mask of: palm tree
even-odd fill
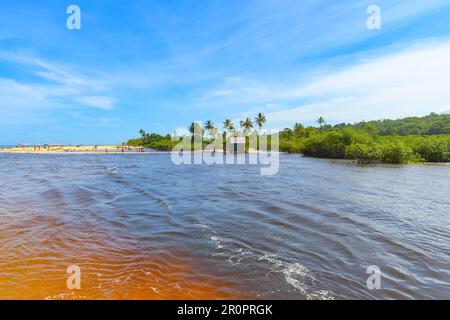
[[[260,131],[261,129],[264,125],[266,121],[266,118],[264,114],[263,113],[259,113],[255,118],[255,123],[258,127]]]
[[[264,114],[263,113],[259,113],[255,118],[255,124],[258,126],[259,130],[260,132],[261,130],[261,129],[264,125],[266,121],[266,118]],[[257,138],[257,149],[259,152],[260,147],[259,142],[259,135]]]
[[[225,138],[227,133],[232,133],[235,129],[234,124],[230,121],[232,120],[227,119],[222,123],[224,124],[223,129],[225,129],[224,136]]]
[[[223,129],[225,130],[223,134],[223,148],[225,154],[226,152],[227,134],[227,132],[229,132],[234,129],[233,123],[228,119],[226,119],[223,123]]]
[[[253,124],[250,118],[247,118],[245,121],[241,121],[241,126],[244,130],[244,132],[248,132],[249,130],[253,128]]]
[[[233,123],[232,124],[231,120],[227,119],[222,123],[224,124],[223,128],[227,131],[233,130],[231,129],[234,128]]]
[[[206,121],[205,126],[204,126],[206,130],[210,130],[214,129],[214,125],[212,121],[211,120],[207,120],[209,121]]]
[[[139,132],[139,134],[142,135],[140,136],[144,138],[146,135],[146,131],[144,129],[140,129]]]
[[[231,124],[229,128],[230,133],[236,133],[236,129],[234,125],[235,124]]]
[[[203,131],[199,123],[195,122],[192,122],[190,126],[189,125],[188,129],[192,136],[193,135],[197,132],[201,132],[202,136],[203,135]]]
[[[245,149],[247,153],[248,151],[249,142],[249,138],[247,135],[251,128],[252,130],[253,126],[253,123],[251,119],[247,117],[245,120],[246,121],[241,121],[240,123],[243,130],[243,132],[245,140]]]
[[[321,130],[323,127],[326,123],[326,121],[323,116],[320,116],[317,120],[318,125],[319,124]]]
[[[191,134],[191,150],[197,151],[198,146],[202,147],[203,130],[201,126],[198,122],[193,122],[189,125],[188,129]]]
[[[215,132],[215,127],[213,122],[211,120],[207,120],[209,121],[206,121],[204,128],[208,133],[211,138],[213,135],[214,130]]]

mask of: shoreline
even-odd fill
[[[56,146],[19,146],[7,148],[1,148],[0,153],[21,154],[78,154],[82,153],[91,154],[126,153],[142,153],[143,147],[137,147],[113,145],[105,145],[83,146],[85,145],[71,146],[58,145]]]
[[[85,146],[83,151],[81,147],[70,147],[73,148],[81,148],[76,150],[55,150],[51,149],[37,150],[30,150],[30,147],[22,148],[10,148],[0,149],[0,154],[11,154],[34,155],[138,155],[161,154],[170,154],[172,151],[137,151],[144,149],[142,148],[117,146],[107,146],[109,148],[104,148],[105,146],[98,146],[97,150],[92,151],[93,146]],[[390,163],[356,163],[357,160],[328,158],[305,156],[300,153],[291,153],[278,151],[277,153],[282,154],[298,155],[306,158],[322,160],[335,160],[348,162],[358,166],[374,166],[393,165]],[[423,165],[446,166],[450,166],[450,163],[444,162],[410,162],[412,163],[400,164],[394,164],[397,165]],[[116,151],[119,149],[127,149],[127,151]],[[250,152],[251,153],[259,153],[258,151]],[[223,152],[215,152],[217,153],[221,153],[225,155]],[[193,153],[200,152],[198,151],[193,151]]]
[[[0,153],[9,154],[169,154],[173,151],[158,151],[160,150],[149,151],[151,148],[127,146],[99,146],[69,146],[45,147],[22,147],[0,148]],[[262,151],[252,150],[245,153],[246,154],[252,154],[261,152]],[[222,151],[214,151],[218,154],[235,154],[232,152],[225,153]],[[204,153],[209,151],[201,150],[203,151],[190,151],[193,153]],[[285,153],[287,152],[275,151],[270,151],[274,153]],[[240,152],[236,154],[244,154],[243,152]]]

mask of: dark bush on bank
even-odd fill
[[[450,162],[450,142],[441,140],[435,140],[428,138],[422,141],[418,144],[416,148],[416,152],[426,161],[431,162]]]

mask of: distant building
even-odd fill
[[[241,153],[245,153],[245,143],[246,145],[245,137],[230,137],[226,145],[227,153],[234,153],[236,154]]]

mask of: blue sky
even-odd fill
[[[298,122],[311,125],[320,114],[333,123],[419,115],[450,111],[450,0],[419,0],[401,1],[385,0],[357,1],[209,0],[176,1],[60,0],[20,1],[0,0],[0,144],[37,143],[97,144],[122,142],[135,135],[140,128],[159,133],[169,133],[195,120],[213,120],[218,126],[226,118],[237,120],[263,112],[267,115],[269,128],[284,128]],[[81,30],[68,30],[66,26],[66,7],[77,4],[82,11]],[[382,30],[367,30],[367,7],[373,3],[381,8]]]

